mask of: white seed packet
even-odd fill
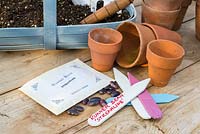
[[[90,96],[109,84],[109,83],[112,79],[105,75],[95,70],[84,63],[78,59],[77,59],[58,67],[44,73],[28,82],[21,87],[20,90],[21,91],[41,105],[56,115],[58,115],[84,99]]]

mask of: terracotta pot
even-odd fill
[[[151,24],[145,23],[142,24],[152,29],[156,37],[156,39],[163,39],[173,41],[179,44],[182,44],[182,39],[181,37],[177,32],[167,29],[166,28]]]
[[[86,24],[90,24],[98,22],[112,15],[118,11],[125,8],[126,7],[134,1],[135,0],[116,0],[112,2],[105,6],[104,6],[95,12],[84,19],[79,23]]]
[[[147,62],[146,57],[146,50],[147,44],[151,41],[155,39],[155,36],[151,29],[140,24],[138,24],[131,22],[125,22],[123,23],[117,27],[117,30],[122,33],[123,36],[122,47],[117,57],[117,63],[122,67],[126,68],[130,68],[137,65],[143,64]]]
[[[200,41],[200,0],[197,0],[196,7],[196,35],[197,39],[199,39]]]
[[[93,68],[94,68],[99,71],[107,71],[111,69],[118,53],[121,47],[122,36],[121,33],[116,30],[109,28],[96,28],[92,30],[91,30],[88,35],[88,45],[90,49],[91,54],[92,64]]]
[[[157,10],[168,11],[176,10],[180,8],[181,6],[182,0],[144,0],[145,4],[146,4],[152,8]]]
[[[180,11],[180,7],[178,10],[168,11],[158,10],[154,9],[147,5],[143,2],[142,7],[142,21],[148,23],[157,25],[165,27],[169,29],[172,29],[174,24],[175,24],[176,19]]]
[[[192,0],[182,0],[181,9],[176,20],[174,25],[172,29],[175,30],[179,30],[181,26],[185,15],[189,6],[192,2]]]
[[[160,87],[167,85],[170,79],[177,67],[181,64],[183,57],[185,53],[184,49],[178,44],[174,42],[167,40],[154,40],[149,43],[147,47],[147,51],[148,69],[148,74],[151,79],[151,83],[155,86],[162,86]]]

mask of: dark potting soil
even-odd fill
[[[43,26],[43,4],[42,0],[0,0],[0,28],[13,27],[39,27]],[[88,6],[73,5],[72,1],[70,0],[57,0],[57,25],[73,25],[80,24],[79,22],[84,18],[89,15],[91,14],[90,9]],[[110,17],[102,21],[103,22],[112,22],[124,20],[128,19],[130,16],[127,10],[123,10],[121,14],[117,14],[117,13]]]

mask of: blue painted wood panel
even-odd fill
[[[17,28],[0,28],[0,51],[5,50],[11,51],[18,50],[42,49],[46,48],[47,49],[73,49],[86,48],[87,46],[87,39],[88,33],[91,29],[95,28],[106,27],[115,28],[121,23],[125,21],[112,22],[108,23],[87,24],[81,25],[56,26],[56,0],[44,0],[44,27],[32,28],[27,28],[23,27]],[[127,21],[135,21],[136,19],[136,11],[133,5],[129,5],[127,8],[131,16]]]

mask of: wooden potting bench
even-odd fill
[[[193,2],[188,11],[181,28],[178,32],[183,36],[183,46],[186,52],[182,65],[177,70],[167,86],[162,88],[158,88],[150,85],[148,89],[150,93],[168,93],[180,96],[181,98],[171,103],[159,105],[163,113],[163,118],[159,120],[144,120],[140,118],[132,107],[126,107],[112,117],[99,127],[92,127],[87,124],[87,118],[94,112],[100,108],[100,106],[90,107],[85,106],[85,111],[78,116],[70,116],[65,112],[58,116],[56,116],[18,90],[23,84],[46,71],[68,62],[76,58],[80,59],[90,66],[91,62],[89,49],[79,50],[47,51],[43,50],[34,51],[12,52],[0,52],[0,134],[56,134],[75,134],[73,133],[82,134],[129,134],[148,134],[146,133],[155,134],[188,134],[192,133],[196,134],[200,134],[200,42],[195,37],[195,2]],[[129,72],[128,71],[141,80],[148,77],[147,72],[147,68],[143,67],[136,67],[129,69],[123,69],[117,66],[123,73]],[[141,6],[141,1],[135,0],[134,4],[136,5],[137,11],[137,22],[140,22]],[[113,77],[112,71],[104,73],[109,76]]]

